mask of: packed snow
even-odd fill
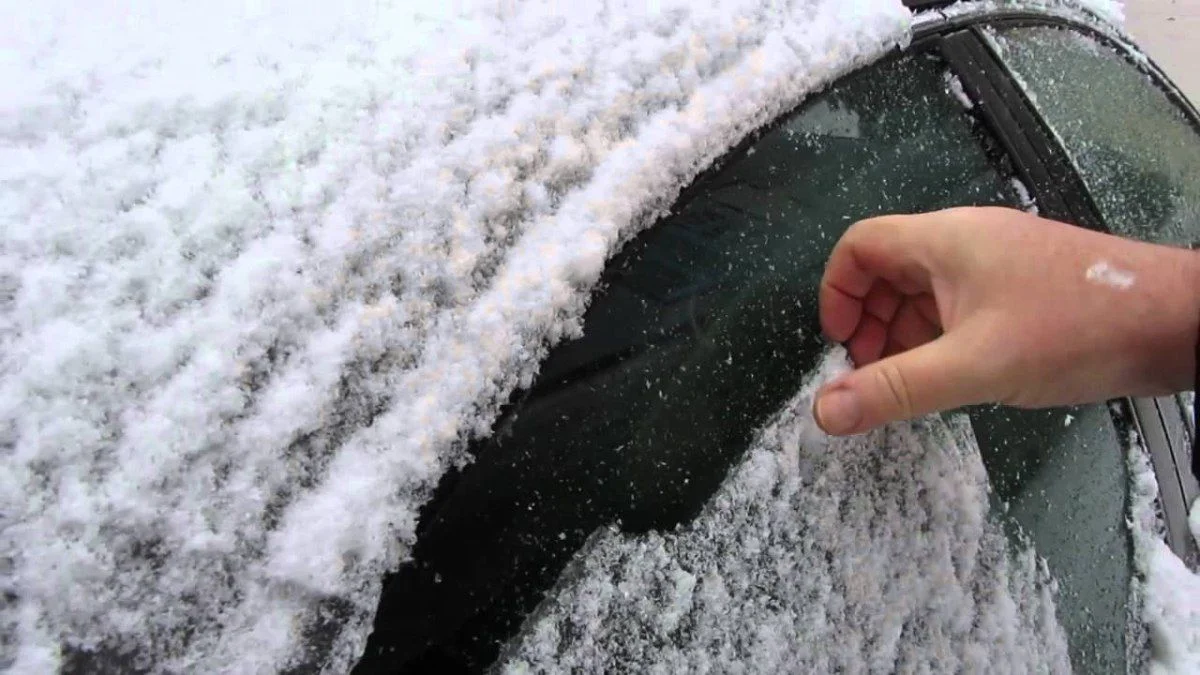
[[[630,537],[611,529],[596,534],[564,575],[560,587],[530,620],[502,663],[506,672],[607,672],[632,663],[641,672],[754,673],[785,672],[1068,672],[1070,668],[1066,638],[1055,614],[1055,584],[1031,546],[1011,547],[998,522],[988,519],[988,486],[980,453],[965,416],[945,421],[938,417],[892,426],[864,437],[836,439],[823,435],[810,415],[815,388],[848,366],[841,353],[828,356],[816,375],[762,433],[746,457],[694,522],[669,533]]]
[[[106,2],[13,3],[4,14],[0,109],[0,436],[5,466],[0,475],[0,668],[49,673],[57,667],[263,673],[305,663],[342,673],[362,647],[382,574],[407,557],[420,504],[470,436],[487,433],[501,399],[530,381],[547,346],[579,331],[579,317],[607,256],[668,206],[684,184],[742,137],[837,77],[907,40],[910,15],[897,0],[730,0],[715,8],[685,0],[497,3],[313,2]]]

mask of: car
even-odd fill
[[[683,586],[637,584],[637,565],[655,569],[648,549],[681,559],[706,545],[696,532],[738,499],[730,487],[746,470],[748,454],[828,350],[819,333],[815,293],[825,260],[840,235],[856,220],[883,213],[918,212],[969,204],[1015,207],[1091,229],[1179,246],[1200,240],[1200,116],[1170,80],[1123,35],[1092,15],[1030,3],[961,3],[909,0],[916,14],[912,41],[885,58],[857,69],[748,136],[691,184],[660,218],[607,263],[578,338],[558,345],[544,358],[535,382],[511,395],[490,435],[470,442],[471,462],[445,475],[421,515],[411,560],[385,579],[373,630],[355,672],[475,672],[486,670],[697,668],[700,662],[660,660],[672,649],[686,651],[713,616],[701,613],[700,624],[659,633],[651,626],[674,608],[669,596],[680,587],[691,611],[698,576],[725,568],[711,558],[657,569],[681,575]],[[965,416],[986,468],[992,515],[1014,549],[1035,549],[1051,585],[1071,667],[1082,672],[1121,672],[1142,667],[1149,651],[1141,623],[1130,484],[1137,481],[1137,453],[1149,453],[1166,540],[1175,554],[1195,568],[1198,554],[1187,527],[1188,507],[1197,498],[1191,397],[1159,397],[1037,411],[983,406],[945,416]],[[771,642],[750,638],[743,644],[728,635],[708,645],[709,667],[722,671],[717,643],[752,665],[755,650],[771,650]],[[617,599],[597,595],[606,576],[641,590]],[[833,660],[835,670],[907,670],[896,662],[875,665]],[[805,598],[774,591],[762,596],[794,613]],[[750,577],[778,562],[763,555],[736,568]],[[771,521],[763,531],[763,544],[788,526]],[[857,643],[850,652],[871,653],[872,646]]]
[[[813,391],[851,364],[818,330],[816,284],[837,237],[861,217],[969,204],[1015,207],[1085,227],[1182,246],[1198,239],[1200,152],[1197,111],[1116,26],[1113,0],[1014,0],[960,3],[888,0],[493,2],[198,3],[164,0],[153,3],[13,3],[6,13],[0,131],[0,670],[16,672],[1019,672],[1200,670],[1196,536],[1194,397],[1159,397],[1035,412],[982,406],[900,423],[854,438],[829,438],[812,421]]]

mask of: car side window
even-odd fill
[[[991,28],[986,33],[996,52],[1019,81],[1026,94],[1069,153],[1089,189],[1106,224],[1114,233],[1162,243],[1186,244],[1200,238],[1200,136],[1182,110],[1147,75],[1114,48],[1072,29],[1043,26]]]
[[[826,259],[838,238],[855,220],[885,213],[926,211],[961,205],[1021,205],[1020,191],[1003,172],[980,127],[954,95],[944,62],[929,53],[887,59],[852,75],[804,104],[688,189],[673,209],[610,261],[584,321],[582,337],[552,350],[532,388],[516,395],[490,437],[472,444],[473,463],[444,481],[422,517],[412,561],[387,580],[364,660],[394,671],[435,662],[484,667],[554,582],[567,562],[594,530],[617,522],[627,532],[667,529],[695,517],[767,419],[796,391],[824,348],[819,335],[816,292]]]

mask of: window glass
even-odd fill
[[[489,438],[472,444],[473,462],[444,480],[422,516],[412,560],[387,579],[362,668],[409,671],[438,667],[485,668],[555,582],[566,564],[592,532],[616,522],[625,533],[668,530],[695,517],[771,415],[793,394],[824,348],[818,329],[816,288],[829,252],[842,232],[857,219],[889,212],[917,212],[968,204],[1020,205],[1020,194],[986,148],[992,147],[954,94],[942,63],[928,54],[887,60],[851,76],[812,100],[688,190],[670,214],[640,236],[610,262],[585,320],[583,337],[553,349],[532,389],[516,394]],[[984,460],[1005,472],[997,453],[1012,452],[1022,439],[1040,452],[1071,443],[1082,454],[1081,427],[1062,431],[1062,416],[1047,418],[1045,431],[991,409],[971,413],[989,436]],[[1017,461],[996,494],[1015,513],[1054,507],[1021,495],[1051,493],[1047,503],[1086,499],[1103,481],[1064,496],[1045,487],[1075,459]],[[1122,543],[1121,513],[1095,527]],[[1005,435],[1012,424],[1028,425],[1018,440]],[[1104,480],[1121,481],[1120,464]],[[1117,575],[1126,568],[1122,557],[1110,569]],[[1096,412],[1098,429],[1106,423],[1102,408]]]
[[[1027,538],[1045,561],[1058,584],[1057,617],[1067,634],[1072,666],[1078,672],[1125,672],[1131,569],[1125,499],[1128,489],[1124,438],[1106,404],[1049,410],[1023,410],[989,406],[971,410],[971,420],[993,491],[992,514],[1002,515],[1014,539]]]
[[[1019,27],[989,31],[990,41],[1073,158],[1106,223],[1115,232],[1143,239],[1184,245],[1200,237],[1200,139],[1180,109],[1142,72],[1112,48],[1074,31],[1052,27]]]
[[[1145,72],[1115,48],[1068,28],[1043,26],[992,28],[984,34],[1070,155],[1109,229],[1118,234],[1172,245],[1187,245],[1200,239],[1200,137],[1188,117]],[[1086,619],[1095,644],[1072,655],[1076,668],[1100,671],[1115,670],[1123,660],[1119,627],[1104,616],[1118,614],[1123,598],[1115,593],[1122,585],[1107,586],[1117,572],[1086,566],[1087,550],[1096,543],[1087,533],[1099,534],[1094,528],[1070,528],[1073,538],[1056,547],[1039,547],[1053,563],[1056,556],[1069,582],[1061,604],[1076,603],[1079,611],[1066,613],[1068,620]],[[1082,462],[1073,481],[1065,464],[1056,483],[1061,491],[1095,479],[1106,485],[1119,459],[1108,452],[1089,453],[1086,459],[1108,465],[1108,469]],[[1025,519],[1037,539],[1057,540],[1056,519],[1047,513]],[[1085,518],[1094,522],[1103,512],[1113,510],[1117,492],[1108,503],[1097,498],[1093,507],[1067,513],[1062,520]],[[1103,565],[1121,555],[1112,539],[1095,558]],[[1068,457],[1080,447],[1068,443],[1055,457]],[[1106,636],[1112,636],[1111,646],[1105,647]],[[1026,489],[1026,499],[1037,497]],[[1049,419],[1043,429],[1053,428]],[[1132,645],[1133,654],[1142,646]]]

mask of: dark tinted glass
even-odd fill
[[[1002,517],[1014,539],[1031,542],[1058,583],[1057,616],[1067,635],[1072,667],[1079,672],[1126,672],[1126,638],[1130,617],[1127,612],[1133,568],[1126,518],[1127,471],[1124,436],[1108,407],[1104,404],[1052,410],[1020,410],[987,406],[972,410],[970,416],[993,491],[993,515]]]

